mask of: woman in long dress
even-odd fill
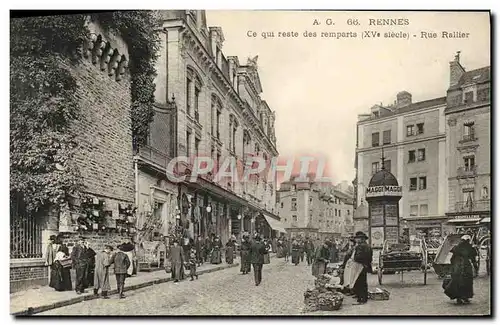
[[[227,243],[226,245],[225,258],[227,264],[233,264],[234,260],[234,257],[235,243],[231,238]]]
[[[313,276],[318,277],[318,276],[326,273],[326,268],[329,261],[329,242],[325,242],[315,250],[315,258],[312,267],[312,274]]]
[[[292,264],[297,265],[298,265],[300,260],[298,259],[300,258],[299,255],[300,247],[299,243],[295,240],[292,242],[291,249]]]
[[[451,299],[457,299],[457,304],[468,304],[473,296],[473,285],[474,271],[476,267],[476,257],[477,253],[476,251],[469,242],[471,238],[468,234],[461,237],[461,242],[451,249],[452,256],[451,259],[451,280],[445,289],[445,294]]]
[[[211,264],[221,264],[222,262],[221,256],[221,252],[220,250],[222,246],[222,244],[219,237],[217,236],[214,240],[212,247],[211,262]]]
[[[72,291],[72,285],[70,271],[70,267],[64,268],[60,261],[65,260],[69,258],[69,253],[66,246],[60,246],[58,251],[55,257],[54,262],[51,268],[51,272],[50,287],[54,288],[57,291]]]

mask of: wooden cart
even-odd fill
[[[424,276],[424,285],[426,285],[427,279],[427,260],[428,262],[427,248],[424,240],[416,239],[410,245],[402,244],[396,244],[385,241],[379,258],[378,275],[378,281],[381,286],[384,272],[387,273],[391,273],[400,272],[401,276],[401,280],[403,283],[403,273],[406,271],[419,270],[423,270]]]

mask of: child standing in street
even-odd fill
[[[191,281],[193,281],[195,276],[197,280],[198,279],[198,275],[196,274],[197,260],[197,251],[195,247],[192,247],[189,253],[189,257],[188,261],[189,265]]]

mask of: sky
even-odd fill
[[[373,12],[255,11],[207,11],[207,25],[222,27],[225,39],[222,51],[225,56],[238,56],[241,63],[246,63],[247,58],[258,55],[259,74],[263,88],[262,97],[276,113],[276,133],[279,156],[294,156],[309,154],[326,157],[330,175],[335,183],[345,180],[352,181],[356,175],[354,167],[357,115],[369,112],[374,104],[390,104],[394,102],[397,93],[404,90],[411,93],[414,102],[445,96],[449,81],[449,62],[454,58],[456,51],[461,51],[460,60],[466,71],[490,65],[490,29],[488,13],[428,12]],[[362,31],[385,32],[408,32],[410,39],[361,39]],[[408,19],[408,26],[369,26],[370,19],[397,18]],[[319,38],[320,32],[356,32],[359,38]],[[441,39],[442,31],[469,33],[469,37],[460,39]],[[438,39],[421,39],[421,32],[437,32]],[[278,38],[278,32],[298,32],[298,37]],[[274,32],[274,37],[262,39],[261,32]],[[318,37],[304,37],[305,31],[316,32]],[[358,19],[359,26],[348,25],[348,19]],[[249,32],[256,32],[257,37],[248,37]],[[329,17],[336,25],[327,25]],[[315,18],[321,25],[314,25]]]

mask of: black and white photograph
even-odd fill
[[[144,9],[140,10],[10,11],[9,65],[10,314],[14,316],[446,316],[492,316],[491,245],[493,141],[491,106],[492,13],[488,10],[411,11],[407,10],[280,10]]]

